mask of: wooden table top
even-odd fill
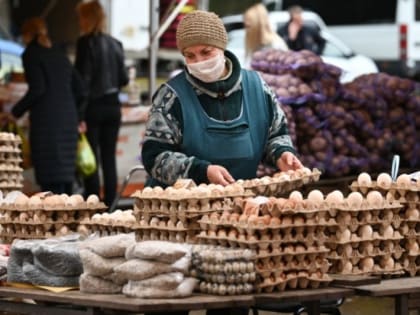
[[[383,280],[378,284],[372,284],[368,285],[356,286],[352,287],[356,292],[356,294],[372,296],[389,296],[405,294],[416,293],[420,292],[420,277],[413,277],[409,278],[399,278]]]
[[[227,296],[202,295],[198,294],[186,298],[174,299],[148,299],[130,298],[120,294],[106,295],[108,294],[88,294],[77,291],[68,291],[61,293],[55,293],[40,289],[28,289],[9,287],[0,287],[0,297],[8,297],[24,299],[29,299],[37,301],[68,304],[89,307],[96,307],[100,308],[121,310],[133,312],[163,311],[190,310],[238,307],[250,307],[254,305],[254,297],[251,295]]]

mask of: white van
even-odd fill
[[[380,70],[397,75],[420,77],[420,0],[354,0],[350,1],[320,0],[306,0],[300,1],[284,0],[277,2],[276,10],[281,9],[286,9],[291,5],[298,4],[305,9],[311,10],[319,14],[328,26],[328,30],[339,38],[357,53],[370,57],[376,62]]]

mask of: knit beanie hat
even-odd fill
[[[179,24],[176,33],[176,40],[178,49],[182,52],[186,48],[195,45],[207,45],[216,47],[225,50],[227,43],[227,33],[222,20],[214,13],[205,11],[197,10],[190,13],[186,14]]]

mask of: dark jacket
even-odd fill
[[[25,96],[11,109],[14,116],[19,117],[29,110],[30,128],[29,132],[31,151],[31,156],[37,182],[41,183],[64,182],[72,182],[74,178],[76,151],[78,135],[78,110],[77,105],[82,103],[85,95],[81,79],[64,53],[54,48],[44,48],[34,41],[27,46],[22,57],[25,74],[29,89]]]
[[[295,40],[290,39],[288,30],[290,21],[283,26],[278,29],[278,33],[285,41],[290,49],[296,51],[305,50],[309,50],[321,56],[325,46],[325,39],[320,36],[320,31],[316,26],[312,27],[307,25],[303,25],[297,36]]]
[[[128,75],[124,65],[124,57],[122,44],[112,37],[106,34],[101,33],[99,34],[90,34],[80,37],[77,42],[75,66],[85,81],[88,90],[89,100],[96,99],[108,94],[118,93],[121,87],[125,86],[128,82]]]

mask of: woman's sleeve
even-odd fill
[[[31,106],[42,96],[44,95],[46,87],[45,80],[45,76],[42,67],[41,61],[36,57],[26,53],[22,56],[26,80],[29,88],[27,92],[23,98],[12,108],[12,114],[16,117],[20,117],[28,110],[30,110]]]
[[[287,151],[295,153],[292,141],[288,131],[287,120],[285,114],[276,98],[275,94],[267,84],[263,80],[263,88],[266,95],[267,103],[269,106],[269,110],[272,115],[271,125],[269,131],[268,142],[266,148],[265,155],[265,159],[269,164],[276,165],[276,162],[281,155],[283,153]]]
[[[184,154],[181,147],[182,142],[183,122],[181,108],[176,94],[166,85],[162,85],[156,93],[154,97],[150,114],[146,129],[145,139],[142,148],[142,161],[147,172],[154,178],[165,184],[172,185],[178,178],[190,178],[198,183],[207,182],[207,168],[210,163]]]
[[[72,76],[72,89],[78,113],[78,117],[79,121],[83,121],[84,120],[86,105],[87,107],[87,93],[86,88],[82,79],[78,71],[74,68],[73,67]]]

